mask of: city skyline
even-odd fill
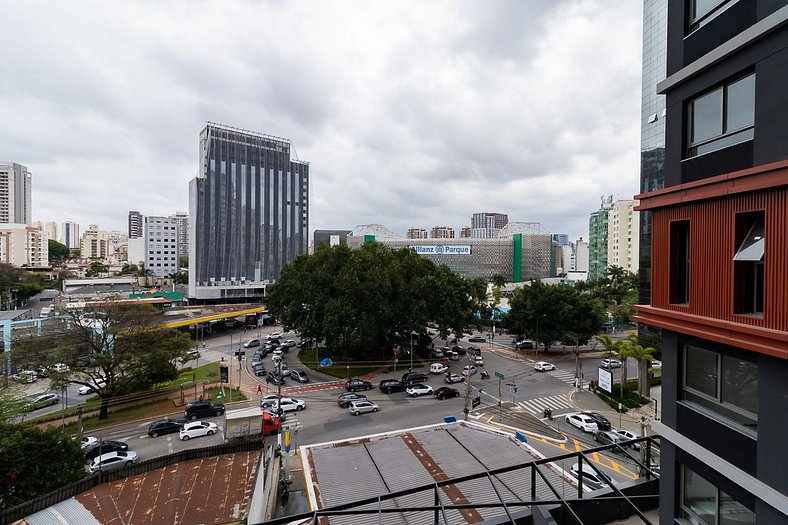
[[[600,0],[595,2],[463,3],[281,3],[193,4],[184,2],[167,4],[83,2],[67,6],[34,4],[0,8],[8,29],[0,37],[3,48],[16,50],[0,66],[7,80],[0,89],[2,158],[28,166],[34,178],[33,220],[99,224],[109,230],[125,230],[127,210],[144,209],[149,215],[166,215],[188,207],[188,183],[200,170],[193,138],[208,120],[291,138],[298,155],[310,161],[314,178],[311,229],[352,228],[357,224],[382,223],[402,233],[414,225],[465,226],[472,211],[494,207],[524,221],[541,222],[552,231],[585,237],[587,216],[604,194],[630,199],[639,186],[641,5]],[[204,46],[207,32],[234,35]]]

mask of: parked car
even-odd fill
[[[626,430],[616,430],[614,431],[626,439],[624,440],[632,440],[640,438],[641,436],[630,431]],[[627,445],[636,450],[640,450],[640,443],[628,443]]]
[[[306,383],[310,381],[307,375],[303,370],[299,369],[290,370],[290,378],[300,383]]]
[[[98,380],[94,382],[89,385],[85,385],[81,386],[78,390],[78,395],[87,395],[91,393],[96,391],[96,390],[105,386],[105,382],[103,378],[99,378]]]
[[[266,370],[264,366],[260,365],[260,366],[253,367],[253,371],[255,375],[259,377],[261,376],[265,376],[266,374]]]
[[[460,392],[456,389],[451,387],[444,387],[437,388],[434,392],[434,397],[437,399],[442,400],[460,396]]]
[[[462,376],[457,374],[451,373],[447,373],[444,378],[444,382],[450,384],[452,384],[464,382],[465,378]]]
[[[347,392],[338,396],[337,403],[340,408],[348,408],[352,402],[359,401],[366,401],[367,397],[364,395],[358,394],[354,392]]]
[[[450,361],[459,361],[460,357],[458,353],[450,350],[446,355]]]
[[[138,457],[137,453],[133,451],[116,451],[103,454],[93,459],[88,468],[90,473],[95,473],[101,471],[108,471],[115,470],[134,463],[137,461]]]
[[[468,338],[469,343],[470,342],[477,342],[484,343],[487,341],[486,338],[480,335],[475,335]]]
[[[451,347],[452,351],[456,352],[460,355],[465,355],[467,354],[467,350],[463,347],[458,345],[455,345]]]
[[[484,365],[484,359],[481,357],[483,356],[475,356],[474,361],[474,362],[477,367],[483,367]]]
[[[598,442],[602,444],[623,444],[626,440],[626,438],[616,432],[608,430],[598,430],[593,433],[593,439]],[[617,451],[617,449],[612,449],[613,451]]]
[[[23,409],[26,411],[32,411],[49,406],[55,405],[59,403],[60,399],[58,395],[53,393],[45,393],[36,396],[32,398],[27,402],[24,405]]]
[[[372,383],[368,381],[362,380],[358,378],[351,378],[345,382],[345,387],[348,391],[369,390],[373,388]]]
[[[80,440],[80,445],[83,450],[86,448],[99,442],[99,439],[95,437],[91,436],[83,436]]]
[[[34,369],[34,371],[36,374],[37,378],[45,378],[49,377],[49,369],[43,366],[39,366]]]
[[[367,401],[357,401],[351,403],[348,408],[349,412],[353,415],[356,416],[363,413],[376,412],[380,409],[377,404]]]
[[[187,421],[178,419],[165,419],[163,420],[155,421],[149,425],[147,433],[149,437],[155,438],[161,435],[178,432],[180,429]]]
[[[384,393],[389,394],[396,392],[403,392],[406,390],[406,386],[400,381],[395,379],[386,379],[379,382],[379,387],[380,391]]]
[[[585,486],[595,490],[608,487],[615,483],[612,479],[601,471],[597,472],[589,465],[584,463],[582,467],[576,463],[571,466],[570,473],[579,479],[583,486]]]
[[[540,361],[533,365],[534,370],[542,372],[554,370],[556,370],[556,368],[554,364],[548,362]]]
[[[275,371],[270,371],[266,376],[266,382],[276,385],[281,385],[285,384],[285,380],[284,376]]]
[[[284,349],[285,353],[286,352],[291,348],[296,346],[296,342],[293,340],[286,340],[281,343],[280,347]]]
[[[423,383],[428,381],[428,378],[425,374],[417,372],[408,372],[403,375],[401,381],[407,386],[417,383]]]
[[[606,358],[601,361],[600,366],[603,368],[608,368],[610,369],[615,368],[619,368],[622,366],[622,362],[620,360],[612,358]]]
[[[516,348],[522,350],[529,349],[533,349],[534,347],[534,342],[530,340],[524,339],[526,340],[520,340],[515,342],[515,344]]]
[[[83,449],[84,456],[87,461],[91,461],[101,455],[112,452],[123,451],[128,451],[128,444],[120,441],[114,441],[110,440],[108,441],[102,441]]]
[[[282,412],[300,411],[305,409],[306,405],[305,401],[291,398],[284,397],[278,400],[274,400],[272,408],[279,412],[280,408]]]
[[[185,410],[185,418],[194,421],[199,418],[206,417],[219,416],[223,414],[225,410],[224,405],[220,405],[214,404],[208,401],[199,401],[187,404]]]
[[[32,370],[23,370],[11,376],[12,379],[18,382],[26,384],[27,383],[33,383],[37,381],[38,377],[37,373]]]
[[[66,373],[70,370],[69,366],[63,363],[56,363],[50,367],[51,370],[58,373]]]
[[[218,426],[212,422],[196,421],[185,424],[179,431],[179,437],[182,441],[186,441],[192,438],[204,436],[209,436],[215,434],[218,430]]]
[[[417,383],[409,386],[406,390],[407,394],[412,397],[417,397],[423,395],[429,395],[433,394],[433,388],[428,385]]]
[[[565,417],[565,422],[571,425],[576,427],[585,432],[593,432],[598,430],[597,424],[590,416],[583,414],[576,413],[574,414],[567,414]]]
[[[445,355],[444,350],[440,348],[433,348],[431,351],[431,357],[436,358],[443,358]]]
[[[476,374],[478,370],[475,365],[467,365],[463,367],[462,375],[468,376]]]
[[[251,339],[243,343],[243,347],[246,348],[258,347],[261,343],[260,340],[255,338],[256,339]]]
[[[474,356],[481,356],[481,352],[482,352],[481,348],[473,346],[468,346],[467,348],[467,352]]]
[[[280,397],[279,394],[273,393],[263,395],[261,399],[260,404],[262,409],[273,407],[276,401]]]
[[[653,369],[661,369],[662,367],[662,362],[659,360],[653,360],[652,359],[650,368]]]
[[[430,372],[431,374],[435,374],[437,375],[445,373],[450,368],[446,365],[441,363],[432,363],[430,366]]]
[[[612,427],[611,423],[606,417],[601,414],[597,412],[589,411],[585,411],[581,414],[591,417],[596,424],[599,430],[610,430]]]

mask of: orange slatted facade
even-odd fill
[[[678,187],[637,197],[642,200],[639,209],[652,211],[652,273],[651,304],[637,307],[639,322],[788,359],[788,237],[784,234],[788,219],[788,165],[775,165]],[[734,312],[734,256],[737,250],[735,227],[737,213],[764,211],[764,294],[762,315],[743,315]],[[670,304],[671,279],[671,225],[672,221],[689,221],[689,301],[685,304]]]

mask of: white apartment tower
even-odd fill
[[[145,269],[152,271],[156,277],[165,278],[179,271],[178,250],[178,223],[177,219],[165,217],[145,216],[143,230],[144,236],[144,255]]]
[[[181,257],[185,256],[188,257],[189,251],[189,230],[188,226],[189,220],[188,212],[177,212],[173,215],[170,215],[169,218],[175,220],[178,228],[178,256]]]
[[[24,224],[30,226],[32,222],[31,190],[32,182],[32,175],[25,166],[13,162],[0,161],[0,223]]]
[[[1,223],[0,228],[0,262],[19,267],[41,268],[48,267],[49,263],[48,256],[48,238],[46,233],[43,229],[16,223]]]
[[[618,266],[630,272],[637,273],[639,266],[639,220],[639,212],[633,209],[638,205],[638,200],[620,200],[612,204],[608,216],[608,229],[607,266]]]
[[[67,221],[61,224],[59,242],[70,249],[76,249],[80,248],[80,226],[76,223]]]

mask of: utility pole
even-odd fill
[[[464,409],[463,408],[464,416],[464,420],[467,421],[471,406],[472,379],[471,369],[468,369],[468,373],[464,374],[466,379],[466,387]],[[469,365],[471,364],[471,352],[467,353]]]

